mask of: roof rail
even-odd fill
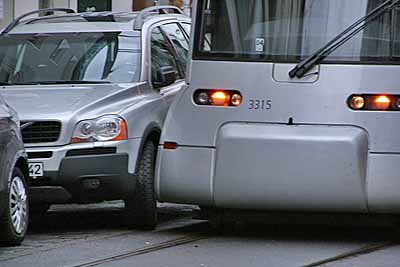
[[[69,13],[76,13],[73,9],[65,8],[50,8],[46,9],[42,9],[29,12],[22,15],[17,18],[8,25],[0,34],[1,35],[7,34],[8,33],[20,23],[22,19],[34,14],[44,13],[46,14],[47,13],[56,12],[54,11]]]
[[[154,6],[143,9],[138,15],[135,20],[134,29],[135,30],[141,30],[142,27],[144,23],[145,18],[151,13],[154,12],[159,12],[159,14],[169,14],[168,10],[173,11],[173,13],[178,14],[184,14],[182,10],[175,6],[169,5],[162,5],[158,6]]]

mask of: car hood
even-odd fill
[[[139,95],[138,84],[121,85],[115,84],[103,84],[101,85],[69,86],[61,85],[53,85],[35,86],[33,89],[32,86],[12,86],[3,88],[2,94],[8,104],[16,110],[21,120],[61,120],[69,118],[83,110],[96,109],[102,102],[105,107],[108,104],[118,100],[127,90],[136,90]],[[110,105],[109,113],[116,113],[124,107],[119,106]],[[103,103],[105,101],[110,103]]]

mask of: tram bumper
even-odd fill
[[[360,128],[351,126],[298,125],[284,125],[257,123],[229,123],[220,128],[217,137],[216,148],[180,147],[176,150],[165,150],[160,147],[157,171],[157,185],[160,201],[170,201],[223,208],[258,210],[304,211],[325,212],[368,212],[367,187],[368,132]]]
[[[219,132],[217,142],[216,163],[214,183],[214,199],[217,206],[229,208],[260,209],[337,212],[367,212],[366,176],[368,152],[368,133],[358,127],[346,126],[292,125],[230,123],[222,127]]]
[[[374,213],[379,213],[400,214],[400,153],[370,153],[369,158],[368,175],[368,202],[370,211]]]

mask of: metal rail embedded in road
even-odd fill
[[[397,244],[390,242],[386,242],[388,243],[377,244],[365,246],[336,256],[327,258],[316,262],[301,266],[304,267],[315,267],[330,263],[331,263],[347,259],[347,258],[359,256],[372,253],[378,251],[397,245]]]
[[[153,252],[182,245],[190,243],[209,238],[206,232],[202,234],[194,235],[190,235],[175,239],[159,243],[151,246],[147,246],[127,252],[115,255],[97,260],[81,264],[68,266],[71,267],[89,267],[120,260]]]

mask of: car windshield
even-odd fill
[[[194,52],[195,58],[253,61],[297,62],[309,56],[362,17],[387,0],[260,0],[199,0],[199,5],[197,17],[195,41],[200,46],[195,46]],[[331,54],[324,60],[334,62],[387,62],[400,61],[400,9],[394,9],[385,13],[373,21],[364,29]]]
[[[7,85],[17,84],[48,83],[53,83],[90,82],[98,82],[131,83],[139,80],[140,70],[140,36],[132,32],[125,33],[117,32],[104,33],[97,32],[93,33],[74,33],[52,34],[14,34],[0,37],[0,84]]]

